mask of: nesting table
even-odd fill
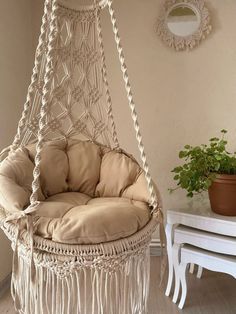
[[[202,203],[193,203],[182,207],[182,208],[168,210],[167,215],[166,235],[167,239],[167,249],[169,269],[168,281],[165,294],[169,297],[174,279],[175,277],[175,287],[173,299],[173,302],[176,302],[178,297],[180,286],[179,288],[180,283],[178,269],[178,265],[180,261],[180,253],[181,247],[185,244],[189,244],[196,247],[216,253],[225,254],[232,256],[236,256],[236,217],[221,216],[212,212],[208,203],[200,204]],[[198,271],[198,277],[201,277],[201,266]],[[226,268],[221,271],[228,273]],[[210,270],[214,270],[213,265]]]

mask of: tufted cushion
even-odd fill
[[[33,179],[33,173],[34,165],[29,158],[28,151],[25,149],[20,148],[15,152],[11,153],[0,165],[0,205],[4,208],[11,212],[24,209],[28,205],[30,196],[32,191],[31,187]],[[39,197],[40,200],[44,200],[45,198],[40,190]]]
[[[134,183],[141,171],[141,169],[137,163],[137,162],[132,159],[121,152],[114,151],[110,151],[105,154],[102,160],[101,168],[100,173],[100,181],[96,189],[96,196],[101,196],[105,197],[110,196],[121,196],[126,188]]]
[[[42,201],[36,213],[37,219],[37,233],[43,237],[52,239],[59,242],[68,243],[96,243],[113,240],[131,235],[144,226],[149,221],[149,195],[144,173],[134,158],[121,150],[115,150],[87,141],[70,139],[45,143],[41,155],[42,159],[40,167],[41,171],[40,181],[41,185],[40,200]],[[31,145],[26,148],[22,148],[11,154],[0,165],[0,205],[10,212],[23,209],[28,205],[31,192],[31,185],[33,177],[34,160],[36,152],[35,145]]]
[[[144,170],[140,171],[139,172],[132,184],[128,185],[123,192],[122,195],[124,197],[139,201],[146,202],[149,200],[149,193],[145,176],[143,171]],[[157,188],[155,188],[157,193],[158,196],[159,194]]]
[[[43,192],[46,197],[62,192],[67,191],[68,188],[67,179],[69,169],[69,165],[67,156],[65,152],[66,148],[66,142],[62,140],[58,141],[45,143],[41,153],[41,163],[40,167],[41,179],[41,185]],[[36,154],[35,145],[28,147],[29,155],[33,162]]]
[[[130,200],[126,198],[95,198],[91,199],[86,195],[79,193],[68,193],[63,195],[57,194],[53,198],[49,198],[44,202],[42,202],[37,213],[39,217],[35,226],[37,234],[45,238],[51,239],[56,242],[75,244],[93,244],[110,241],[130,236],[142,228],[149,220],[150,216],[150,212],[147,204],[140,202]]]
[[[96,186],[99,180],[100,172],[101,161],[102,157],[101,154],[101,150],[99,146],[87,141],[83,141],[69,140],[67,148],[67,154],[69,163],[68,184],[70,191],[79,191],[88,195],[93,196],[95,191]]]
[[[63,215],[72,208],[75,207],[86,204],[91,198],[85,194],[84,194],[77,192],[66,192],[68,193],[63,193],[57,194],[48,198],[47,198],[45,202],[41,202],[38,208],[36,215],[48,217],[53,218],[59,218],[63,217]]]

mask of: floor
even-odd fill
[[[151,257],[151,288],[149,306],[149,314],[173,314],[177,313],[190,314],[236,314],[236,280],[226,274],[215,273],[204,270],[202,279],[198,279],[193,275],[188,274],[188,293],[186,303],[184,308],[181,312],[174,303],[172,303],[171,299],[164,295],[165,280],[163,286],[159,289],[159,274],[161,262],[159,257]],[[0,300],[0,314],[15,314],[9,290]]]

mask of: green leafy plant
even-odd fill
[[[227,131],[225,130],[221,130],[221,137],[219,138],[215,137],[210,139],[208,145],[203,144],[199,146],[194,147],[189,145],[185,145],[183,150],[179,151],[179,158],[184,160],[183,164],[174,168],[172,171],[175,175],[174,176],[174,180],[177,181],[177,188],[168,190],[172,192],[179,188],[186,189],[188,197],[192,197],[196,193],[200,193],[207,190],[211,185],[217,174],[227,174],[231,175],[236,174],[236,153],[231,153],[227,151],[226,147],[228,142],[225,138]]]

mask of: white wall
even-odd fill
[[[32,40],[31,17],[31,0],[8,0],[6,1],[0,1],[0,74],[0,149],[10,144],[16,131],[17,123],[18,122],[24,101],[30,76],[30,71],[32,64]],[[1,230],[0,235],[0,281],[4,279],[7,276],[11,269],[11,252],[9,242]]]

